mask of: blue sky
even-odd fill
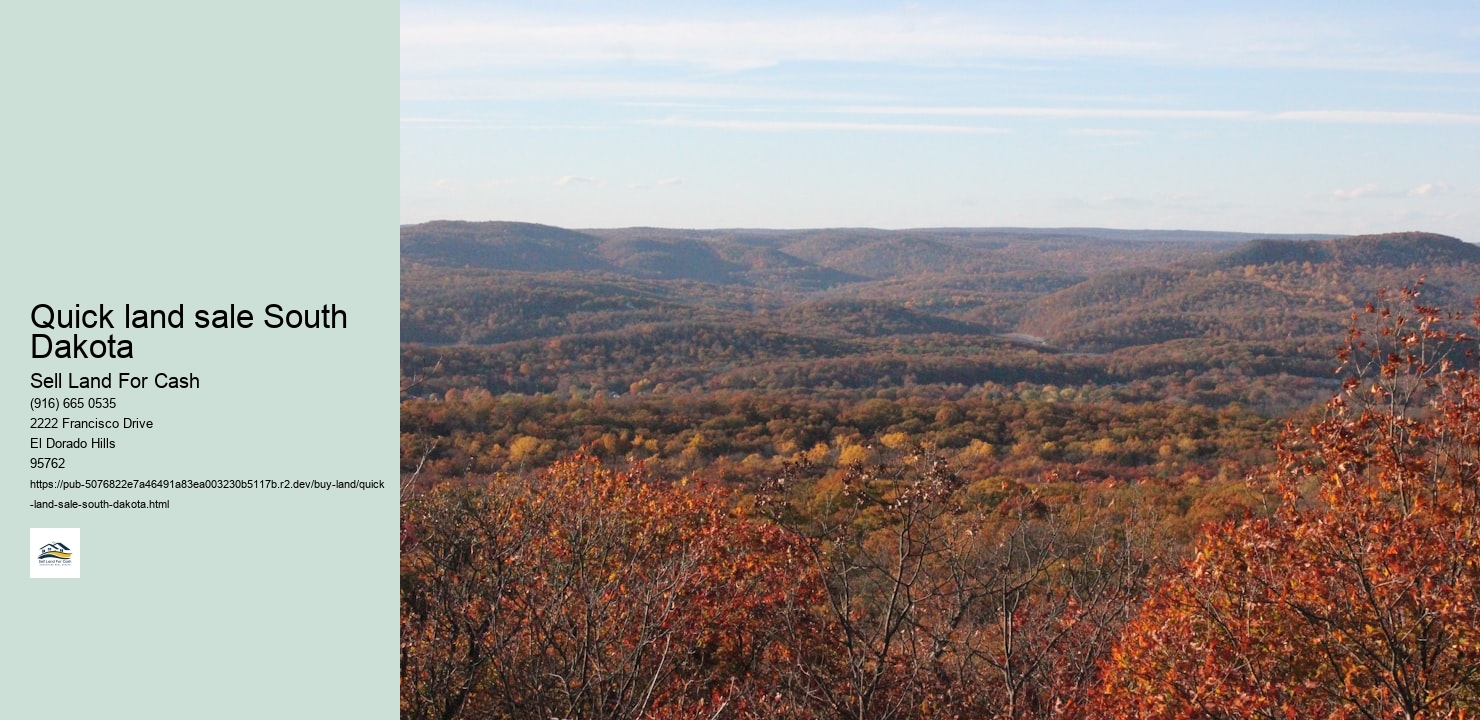
[[[571,227],[1061,226],[1351,233],[1420,229],[1480,242],[1480,3],[1040,2],[781,3],[413,2],[401,4],[401,221],[444,219],[533,221]]]

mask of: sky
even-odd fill
[[[403,0],[401,7],[401,220],[514,220],[571,227],[1099,227],[1295,233],[1361,233],[1425,229],[1480,243],[1480,2],[1057,2],[468,2]]]

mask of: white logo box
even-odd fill
[[[31,528],[28,551],[30,578],[80,578],[81,558],[80,528]]]

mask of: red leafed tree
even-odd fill
[[[1118,715],[1154,718],[1378,718],[1475,717],[1480,714],[1480,392],[1473,338],[1462,331],[1464,318],[1421,305],[1416,291],[1406,290],[1397,298],[1386,296],[1354,322],[1346,349],[1339,355],[1348,374],[1340,393],[1308,433],[1289,431],[1273,478],[1282,502],[1274,517],[1210,527],[1194,558],[1153,592],[1108,664],[1101,709]],[[1480,311],[1468,323],[1480,324]]]
[[[788,715],[786,685],[797,646],[808,643],[809,621],[790,612],[821,602],[820,584],[791,539],[779,530],[732,513],[719,489],[655,482],[640,468],[616,473],[588,455],[557,463],[536,479],[491,478],[486,485],[443,486],[407,502],[403,509],[401,715],[407,718],[629,718],[746,717]]]

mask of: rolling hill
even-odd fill
[[[1480,249],[1452,237],[1416,232],[1347,237],[1079,229],[785,230],[566,229],[523,223],[436,222],[402,227],[402,336],[409,368],[458,367],[435,382],[500,391],[551,392],[560,387],[656,387],[689,392],[709,385],[799,389],[884,387],[892,383],[1075,382],[1129,387],[1217,376],[1218,398],[1271,397],[1266,385],[1252,395],[1234,388],[1270,374],[1329,384],[1330,356],[1353,315],[1378,289],[1410,285],[1422,277],[1424,301],[1464,309],[1480,292]]]

